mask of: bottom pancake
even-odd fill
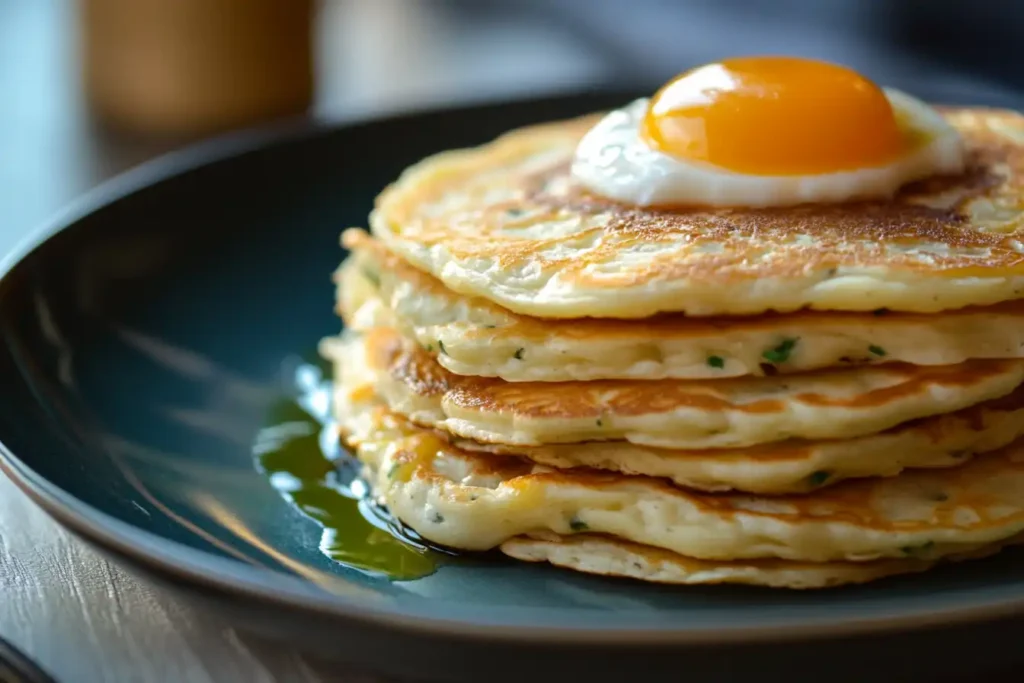
[[[467,452],[390,411],[376,395],[374,384],[361,381],[361,372],[342,364],[336,372],[335,409],[341,431],[364,464],[375,492],[394,515],[430,542],[463,550],[490,550],[516,537],[543,533],[567,536],[577,533],[601,534],[703,560],[727,561],[775,558],[803,562],[865,562],[884,559],[936,560],[1004,542],[1024,531],[1024,442],[1020,441],[955,468],[906,472],[894,478],[849,481],[808,494],[771,497],[736,493],[712,494],[678,488],[664,480],[583,469],[556,471],[515,457]]]
[[[698,560],[657,548],[637,544],[610,537],[588,534],[569,536],[517,537],[503,543],[499,549],[511,558],[531,562],[546,562],[558,567],[589,574],[629,578],[654,583],[694,585],[731,584],[797,589],[816,589],[868,582],[894,575],[922,572],[934,566],[938,562],[911,558],[862,562],[842,562],[816,563],[779,560],[718,561]],[[996,553],[1001,547],[994,544],[947,560],[975,559]]]

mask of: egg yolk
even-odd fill
[[[639,129],[642,140],[650,147],[677,158],[704,162],[737,172],[765,175],[819,174],[883,165],[905,153],[912,142],[901,130],[891,104],[880,87],[848,68],[820,61],[788,57],[748,57],[722,61],[685,72],[661,88],[652,99]]]

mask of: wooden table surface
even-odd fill
[[[0,475],[0,636],[23,650],[63,683],[146,682],[235,683],[368,682],[380,680],[354,672],[324,671],[291,649],[258,641],[129,576],[64,531]],[[428,10],[432,3],[395,0],[327,1],[321,19],[321,90],[316,113],[328,117],[485,97],[499,93],[542,92],[603,81],[614,69],[580,41],[544,23],[476,16],[472,31],[457,31],[454,16]],[[92,125],[76,91],[73,22],[69,0],[0,0],[0,254],[78,195],[108,177],[167,149],[167,144],[122,140]],[[379,41],[373,28],[388,25],[391,41]]]

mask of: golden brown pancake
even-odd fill
[[[606,317],[641,318],[671,310],[698,316],[750,314],[801,309],[867,311],[884,308],[925,313],[1024,298],[1024,227],[1021,220],[1024,177],[1024,116],[1008,111],[963,108],[943,110],[947,119],[963,136],[968,152],[968,170],[963,176],[935,178],[906,187],[891,201],[771,209],[639,208],[617,204],[584,191],[571,179],[568,166],[580,137],[598,120],[595,116],[515,130],[482,147],[442,153],[413,166],[379,196],[370,222],[373,231],[390,249],[459,293],[483,297],[518,313],[548,318]]]
[[[539,464],[561,469],[586,468],[665,478],[680,486],[705,491],[741,491],[764,494],[804,493],[852,478],[896,476],[909,469],[958,467],[974,456],[1003,447],[1024,436],[1024,388],[1018,387],[1011,395],[953,413],[910,421],[880,433],[847,439],[811,441],[794,439],[744,448],[689,450],[655,448],[622,441],[606,441],[526,447],[481,444],[470,439],[450,439],[457,447],[469,451],[521,456]]]
[[[807,311],[750,316],[696,318],[669,313],[642,320],[543,319],[517,314],[480,297],[463,296],[450,291],[439,280],[405,263],[360,229],[345,231],[342,242],[354,253],[336,273],[338,312],[347,320],[387,314],[386,323],[427,348],[442,366],[456,374],[495,377],[510,381],[559,381],[609,379],[701,379],[802,372],[832,367],[894,362],[928,365],[951,365],[976,358],[1015,358],[1024,356],[1024,299],[933,314],[887,312],[867,313]],[[376,306],[383,307],[383,312],[368,310]]]
[[[971,361],[955,366],[915,366],[896,364],[786,376],[713,380],[608,381],[541,383],[510,383],[495,379],[453,375],[441,367],[427,352],[404,339],[394,329],[375,327],[362,332],[349,331],[340,342],[325,342],[321,350],[345,372],[361,372],[394,410],[419,424],[485,443],[526,446],[601,440],[624,440],[648,446],[685,449],[734,448],[791,439],[841,439],[872,434],[913,419],[951,412],[1009,394],[1024,381],[1024,360]]]
[[[926,571],[938,561],[909,558],[856,562],[835,562],[819,563],[778,560],[715,561],[699,560],[654,547],[632,543],[613,537],[585,533],[566,536],[547,534],[516,537],[502,544],[500,550],[515,559],[532,562],[542,562],[584,573],[631,578],[654,583],[696,585],[711,584],[738,584],[797,589],[815,589],[870,582],[888,576]],[[986,557],[999,551],[1002,544],[993,544],[943,559],[958,561]]]
[[[388,410],[374,393],[373,386],[346,372],[340,378],[340,391],[334,407],[342,435],[364,464],[375,493],[392,513],[426,539],[445,546],[469,550],[489,550],[519,536],[540,534],[562,536],[583,533],[604,535],[698,559],[724,561],[774,558],[802,562],[871,562],[876,560],[911,558],[932,561],[1005,543],[1024,532],[1024,443],[1020,441],[955,468],[910,471],[898,477],[850,481],[806,494],[783,496],[693,492],[673,486],[662,480],[582,469],[555,471],[515,458],[465,452]]]

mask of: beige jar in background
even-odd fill
[[[312,28],[315,0],[79,0],[80,48],[85,95],[96,115],[116,127],[144,134],[197,136],[304,113],[312,103],[314,87]]]

